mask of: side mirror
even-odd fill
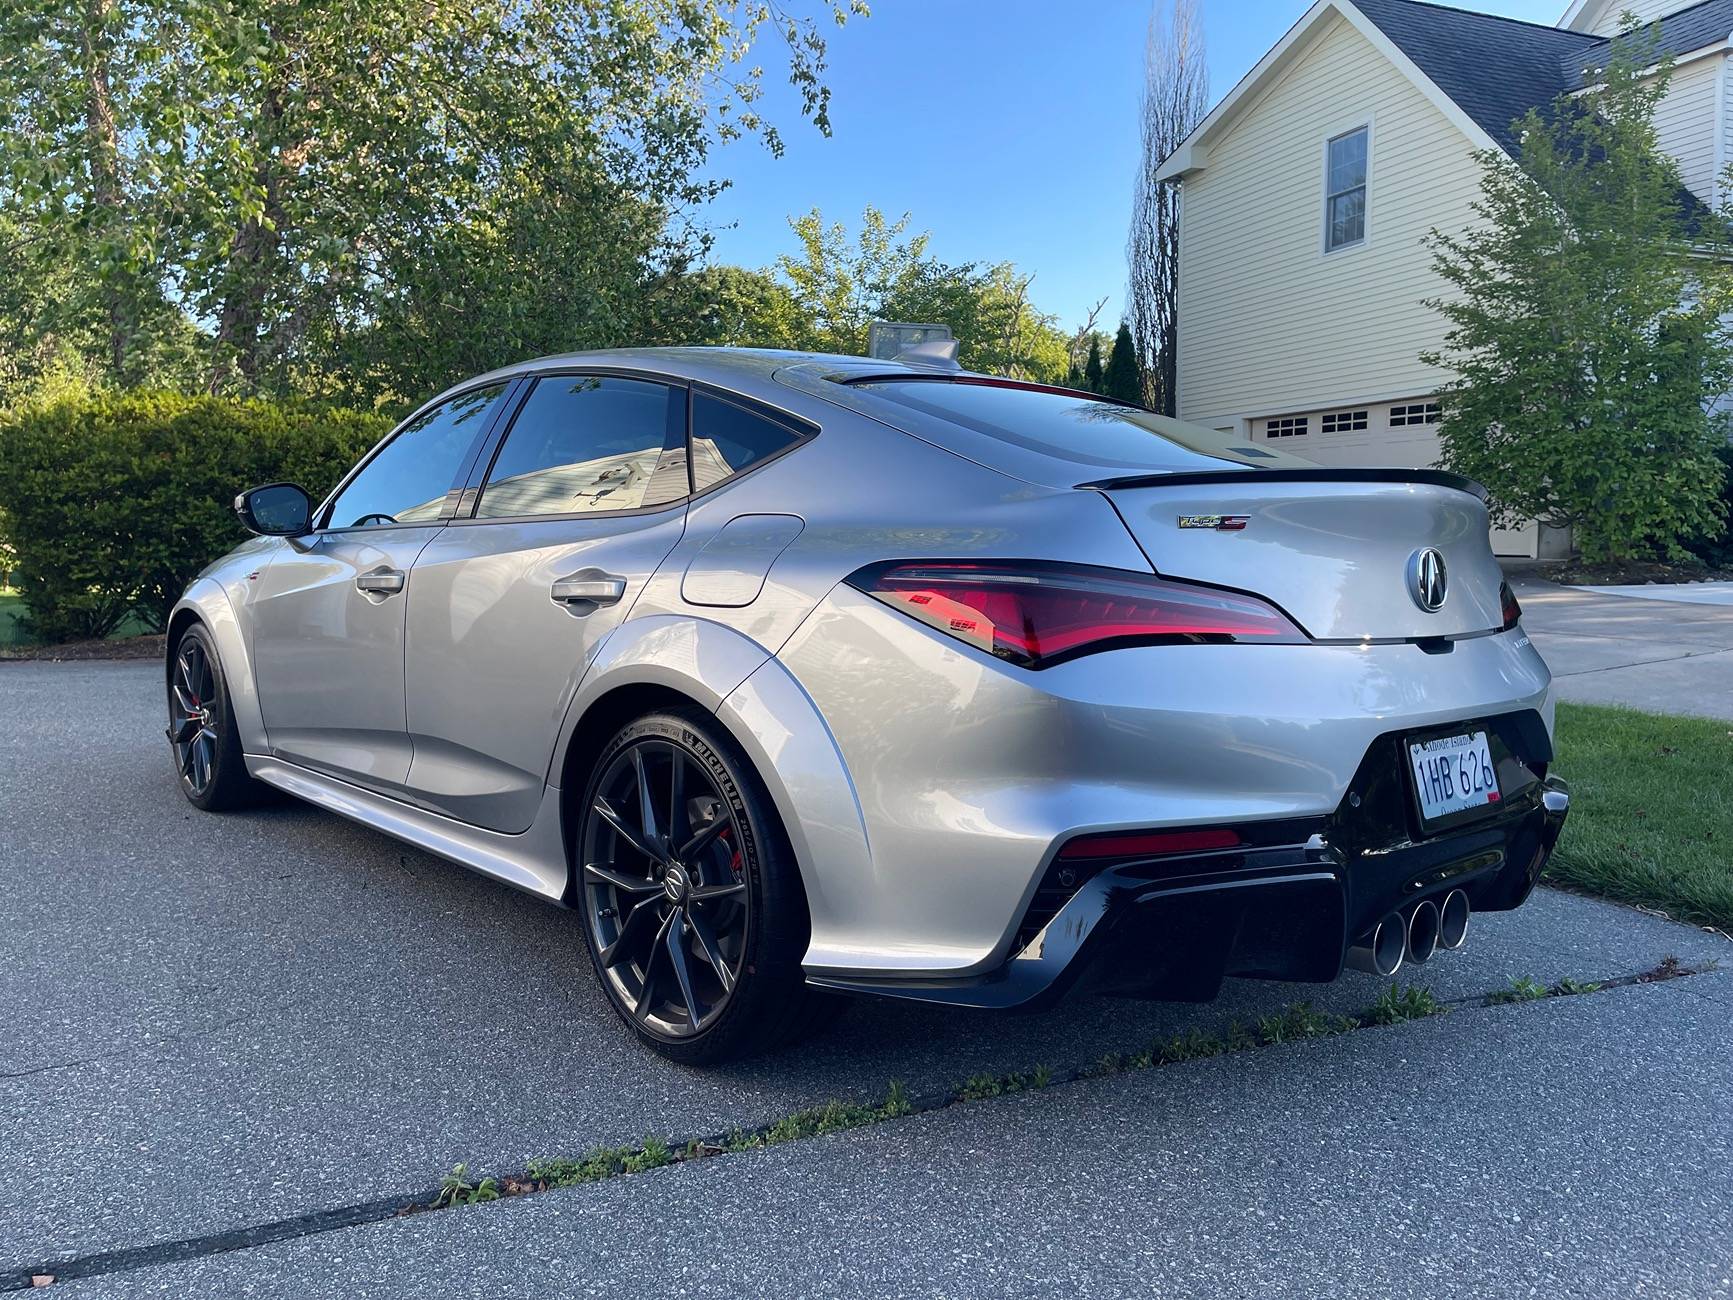
[[[299,536],[311,531],[312,503],[307,493],[297,485],[286,483],[275,483],[258,487],[237,496],[233,507],[244,528],[255,534],[271,536]]]

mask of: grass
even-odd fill
[[[1652,907],[1685,921],[1733,931],[1733,729],[1732,722],[1650,714],[1629,709],[1562,703],[1558,704],[1556,772],[1572,785],[1572,807],[1561,841],[1547,871],[1548,879],[1617,900]]]

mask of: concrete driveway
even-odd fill
[[[1701,598],[1697,583],[1674,594],[1653,586],[1636,594],[1621,594],[1617,588],[1590,589],[1566,587],[1518,573],[1510,579],[1524,610],[1523,625],[1553,671],[1559,698],[1590,703],[1620,704],[1652,711],[1733,719],[1733,606]]]
[[[655,1134],[675,1141],[763,1123],[832,1098],[876,1098],[895,1077],[920,1096],[977,1075],[1046,1066],[1056,1073],[1303,998],[1344,1013],[1366,1008],[1380,985],[1355,974],[1326,987],[1239,983],[1208,1008],[1081,999],[1042,1016],[1006,1017],[862,1003],[828,1034],[777,1056],[713,1073],[677,1069],[642,1051],[610,1019],[567,914],[332,817],[292,803],[220,818],[194,812],[176,792],[160,733],[160,675],[152,664],[0,664],[0,789],[6,790],[0,971],[0,1287],[53,1273],[73,1295],[921,1294],[1476,1295],[1536,1288],[1590,1295],[1714,1295],[1733,1286],[1733,1065],[1728,1029],[1733,979],[1718,973],[1519,1006],[1479,1005],[1512,978],[1599,980],[1634,975],[1673,955],[1694,966],[1733,954],[1719,937],[1605,904],[1544,890],[1518,913],[1478,917],[1469,945],[1412,977],[1458,1008],[1443,1017],[961,1106],[864,1130],[492,1205],[342,1228],[372,1203],[428,1192],[458,1160],[480,1174]]]

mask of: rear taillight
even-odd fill
[[[1521,619],[1522,611],[1519,603],[1508,583],[1501,583],[1500,593],[1503,630],[1509,630],[1515,627]]]
[[[1254,596],[1115,570],[1032,562],[944,562],[877,564],[850,576],[849,584],[943,632],[1023,667],[1041,668],[1064,659],[1124,645],[1178,643],[1303,643],[1307,637],[1278,609]]]

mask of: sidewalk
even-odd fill
[[[1524,610],[1523,626],[1553,671],[1558,698],[1588,703],[1625,705],[1654,712],[1698,715],[1733,720],[1733,607],[1699,600],[1665,599],[1652,587],[1639,597],[1611,594],[1614,590],[1565,587],[1518,572],[1510,580]]]

